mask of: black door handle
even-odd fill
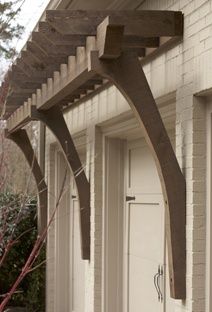
[[[126,202],[131,201],[136,199],[135,196],[126,196]]]

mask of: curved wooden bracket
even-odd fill
[[[123,53],[118,59],[104,60],[100,60],[98,51],[92,51],[90,55],[90,62],[89,66],[91,70],[108,79],[114,83],[127,100],[133,111],[141,126],[146,140],[151,150],[155,160],[163,191],[166,215],[166,233],[168,250],[169,268],[170,287],[171,297],[178,299],[185,299],[186,295],[186,282],[185,278],[186,268],[186,235],[185,231],[186,217],[186,186],[185,179],[181,171],[170,141],[146,78],[137,56],[131,53]]]
[[[5,131],[5,137],[11,140],[16,143],[16,145],[20,148],[24,155],[32,171],[32,173],[35,179],[38,192],[39,203],[38,216],[38,232],[40,235],[45,228],[46,228],[47,224],[47,186],[45,182],[44,177],[41,170],[36,157],[30,141],[28,136],[26,130],[22,129],[20,129],[12,133],[7,132],[9,131]]]
[[[80,209],[81,239],[82,253],[82,258],[89,260],[90,258],[90,186],[81,163],[80,159],[67,126],[62,112],[58,106],[56,106],[44,111],[39,111],[37,110],[33,111],[32,119],[38,120],[44,123],[52,132],[55,136],[62,149],[64,155],[73,173],[75,180],[78,192]]]

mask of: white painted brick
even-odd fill
[[[183,13],[186,15],[188,15],[192,13],[192,11],[193,13],[195,9],[195,5],[194,1],[189,1],[187,5],[186,5],[181,9],[183,9]]]
[[[202,6],[203,5],[208,3],[210,1],[206,0],[196,0],[194,1],[195,9],[196,9]]]
[[[200,40],[201,41],[205,40],[211,36],[211,26],[209,26],[203,29],[199,32]]]

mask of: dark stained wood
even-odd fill
[[[41,61],[34,55],[30,52],[25,50],[21,52],[21,57],[24,62],[31,68],[31,70],[35,72],[35,75],[37,71],[39,73],[41,72],[45,73],[45,77],[47,77],[46,70],[46,65]]]
[[[11,95],[14,93],[21,94],[25,95],[23,94],[25,94],[29,96],[31,96],[34,91],[34,89],[27,89],[21,88],[18,86],[14,84],[13,84],[11,89],[9,90],[8,95],[12,94]]]
[[[13,80],[18,82],[19,81],[24,81],[34,83],[39,83],[39,84],[45,81],[45,78],[35,77],[28,76],[21,67],[13,63],[12,67],[12,71],[10,72],[9,70],[8,74],[10,79],[10,81]],[[18,83],[17,84],[18,86]]]
[[[86,36],[76,35],[64,35],[60,33],[50,25],[48,23],[44,22],[40,22],[39,25],[39,32],[49,41],[53,44],[58,45],[67,46],[65,45],[70,46],[70,45],[74,47],[81,46],[85,46],[86,44]]]
[[[99,52],[99,57],[105,59],[117,58],[121,55],[122,51],[132,51],[140,57],[144,57],[145,53],[144,44],[146,38],[142,38],[134,36],[133,37],[129,36],[125,38],[124,34],[124,30],[125,26],[121,25],[110,24],[109,17],[106,17],[104,21],[97,27],[97,45]],[[155,44],[153,45],[159,44],[159,40],[149,40],[150,45]]]
[[[26,130],[20,129],[15,132],[9,134],[6,130],[5,133],[5,137],[11,140],[16,143],[16,145],[20,148],[24,155],[32,171],[32,173],[35,179],[38,192],[39,203],[38,212],[38,231],[40,235],[46,228],[47,224],[47,186],[45,182],[44,177],[41,170],[36,157],[28,136]]]
[[[61,63],[62,64],[67,63],[67,56],[55,55],[57,56],[48,55],[48,53],[39,46],[36,42],[28,41],[27,44],[27,51],[31,52],[35,57],[36,57],[43,63],[47,66],[48,65],[50,65],[55,68],[54,69],[55,71],[59,69]]]
[[[109,17],[106,17],[102,23],[97,27],[97,45],[99,52],[99,57],[102,58],[108,59],[113,58],[117,58],[121,55],[122,51],[122,45],[124,34],[124,30],[125,26],[123,25],[111,25],[109,19]]]
[[[25,75],[31,79],[36,78],[36,82],[37,80],[41,81],[41,83],[46,81],[47,77],[47,75],[45,71],[43,70],[36,70],[30,66],[26,60],[26,54],[25,56],[16,60],[16,65]]]
[[[137,57],[132,54],[123,53],[122,56],[114,60],[100,60],[98,56],[98,52],[91,52],[90,70],[94,71],[114,83],[127,100],[140,124],[144,135],[154,157],[161,183],[163,192],[166,215],[166,233],[168,250],[170,286],[171,297],[177,299],[186,299],[186,235],[185,231],[186,219],[186,186],[185,179],[181,171],[174,152],[151,91],[142,68]]]
[[[79,201],[81,231],[82,253],[82,258],[89,260],[90,258],[90,186],[81,163],[79,156],[77,152],[71,136],[63,116],[62,112],[56,105],[50,109],[42,112],[37,111],[32,114],[31,118],[43,122],[52,132],[55,136],[62,149],[64,155],[73,173],[77,188],[78,191]]]
[[[53,43],[50,42],[50,40],[47,40],[46,37],[39,32],[33,32],[32,35],[32,41],[33,41],[44,51],[50,56],[64,56],[75,55],[75,47],[74,47],[71,45],[57,45]]]
[[[178,44],[182,41],[182,36],[176,36],[174,37],[161,37],[160,40],[160,44],[158,48],[146,48],[145,59],[144,57],[141,61],[141,64],[144,65],[160,55]]]
[[[82,66],[80,71],[73,73],[73,75],[67,82],[57,93],[51,95],[53,96],[44,102],[42,105],[39,103],[37,104],[37,108],[41,110],[46,110],[58,104],[62,100],[68,96],[82,85],[86,83],[89,80],[95,77],[96,76],[93,72],[88,72],[87,67],[87,65],[83,66]]]
[[[164,11],[92,11],[53,10],[47,12],[46,22],[39,22],[39,32],[33,32],[30,40],[26,46],[26,51],[22,51],[21,56],[12,67],[12,69],[9,73],[10,79],[10,84],[12,88],[16,86],[20,88],[32,90],[32,93],[36,93],[36,89],[40,89],[42,84],[47,82],[46,80],[53,77],[55,71],[60,73],[60,64],[68,64],[68,56],[76,56],[76,75],[70,72],[70,66],[68,69],[69,76],[74,76],[72,81],[64,87],[64,97],[69,96],[70,92],[74,92],[82,84],[89,80],[89,75],[86,71],[86,57],[84,57],[83,64],[79,64],[78,60],[80,53],[80,47],[85,47],[90,35],[97,34],[99,45],[99,50],[102,57],[109,58],[118,57],[122,51],[129,51],[133,50],[138,56],[143,57],[143,63],[165,50],[173,39],[158,48],[159,36],[181,36],[183,31],[183,17],[182,12]],[[42,109],[47,109],[55,104],[56,100],[67,102],[67,99],[63,97],[62,87],[58,94],[54,94],[45,102],[37,105]],[[10,95],[8,105],[14,106],[15,91],[13,90]],[[17,105],[21,105],[20,95],[21,94],[17,93]],[[98,33],[97,28],[101,29],[101,23],[105,24],[107,20],[107,25],[103,26],[103,30]],[[23,97],[24,101],[29,94],[27,91]],[[58,84],[61,79],[58,74]],[[79,91],[81,95],[86,93]]]
[[[111,24],[120,25],[125,25],[125,35],[136,35],[144,37],[175,36],[182,35],[183,29],[183,16],[181,12],[167,11],[142,11],[144,10],[136,11],[91,11],[93,10],[85,11],[81,10],[77,11],[67,10],[48,10],[46,13],[46,21],[61,33],[66,34],[95,35],[97,26],[102,22],[104,18],[108,16]]]
[[[25,102],[28,98],[28,96],[26,95],[20,95],[12,94],[14,95],[9,95],[7,98],[7,105],[12,106],[13,106],[13,105],[18,107],[24,103],[24,100]]]
[[[159,37],[152,37],[148,38],[139,36],[126,36],[126,35],[123,37],[122,46],[123,49],[128,48],[132,48],[130,49],[137,48],[144,48],[148,47],[151,48],[155,48],[159,47]]]

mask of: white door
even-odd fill
[[[127,183],[126,188],[126,222],[126,244],[125,255],[126,263],[125,268],[126,276],[125,280],[127,284],[125,288],[127,293],[125,307],[125,312],[160,312],[164,311],[164,260],[165,248],[164,213],[163,200],[160,183],[155,164],[148,148],[143,140],[137,140],[132,142],[128,142],[126,162],[127,162],[126,179]]]

